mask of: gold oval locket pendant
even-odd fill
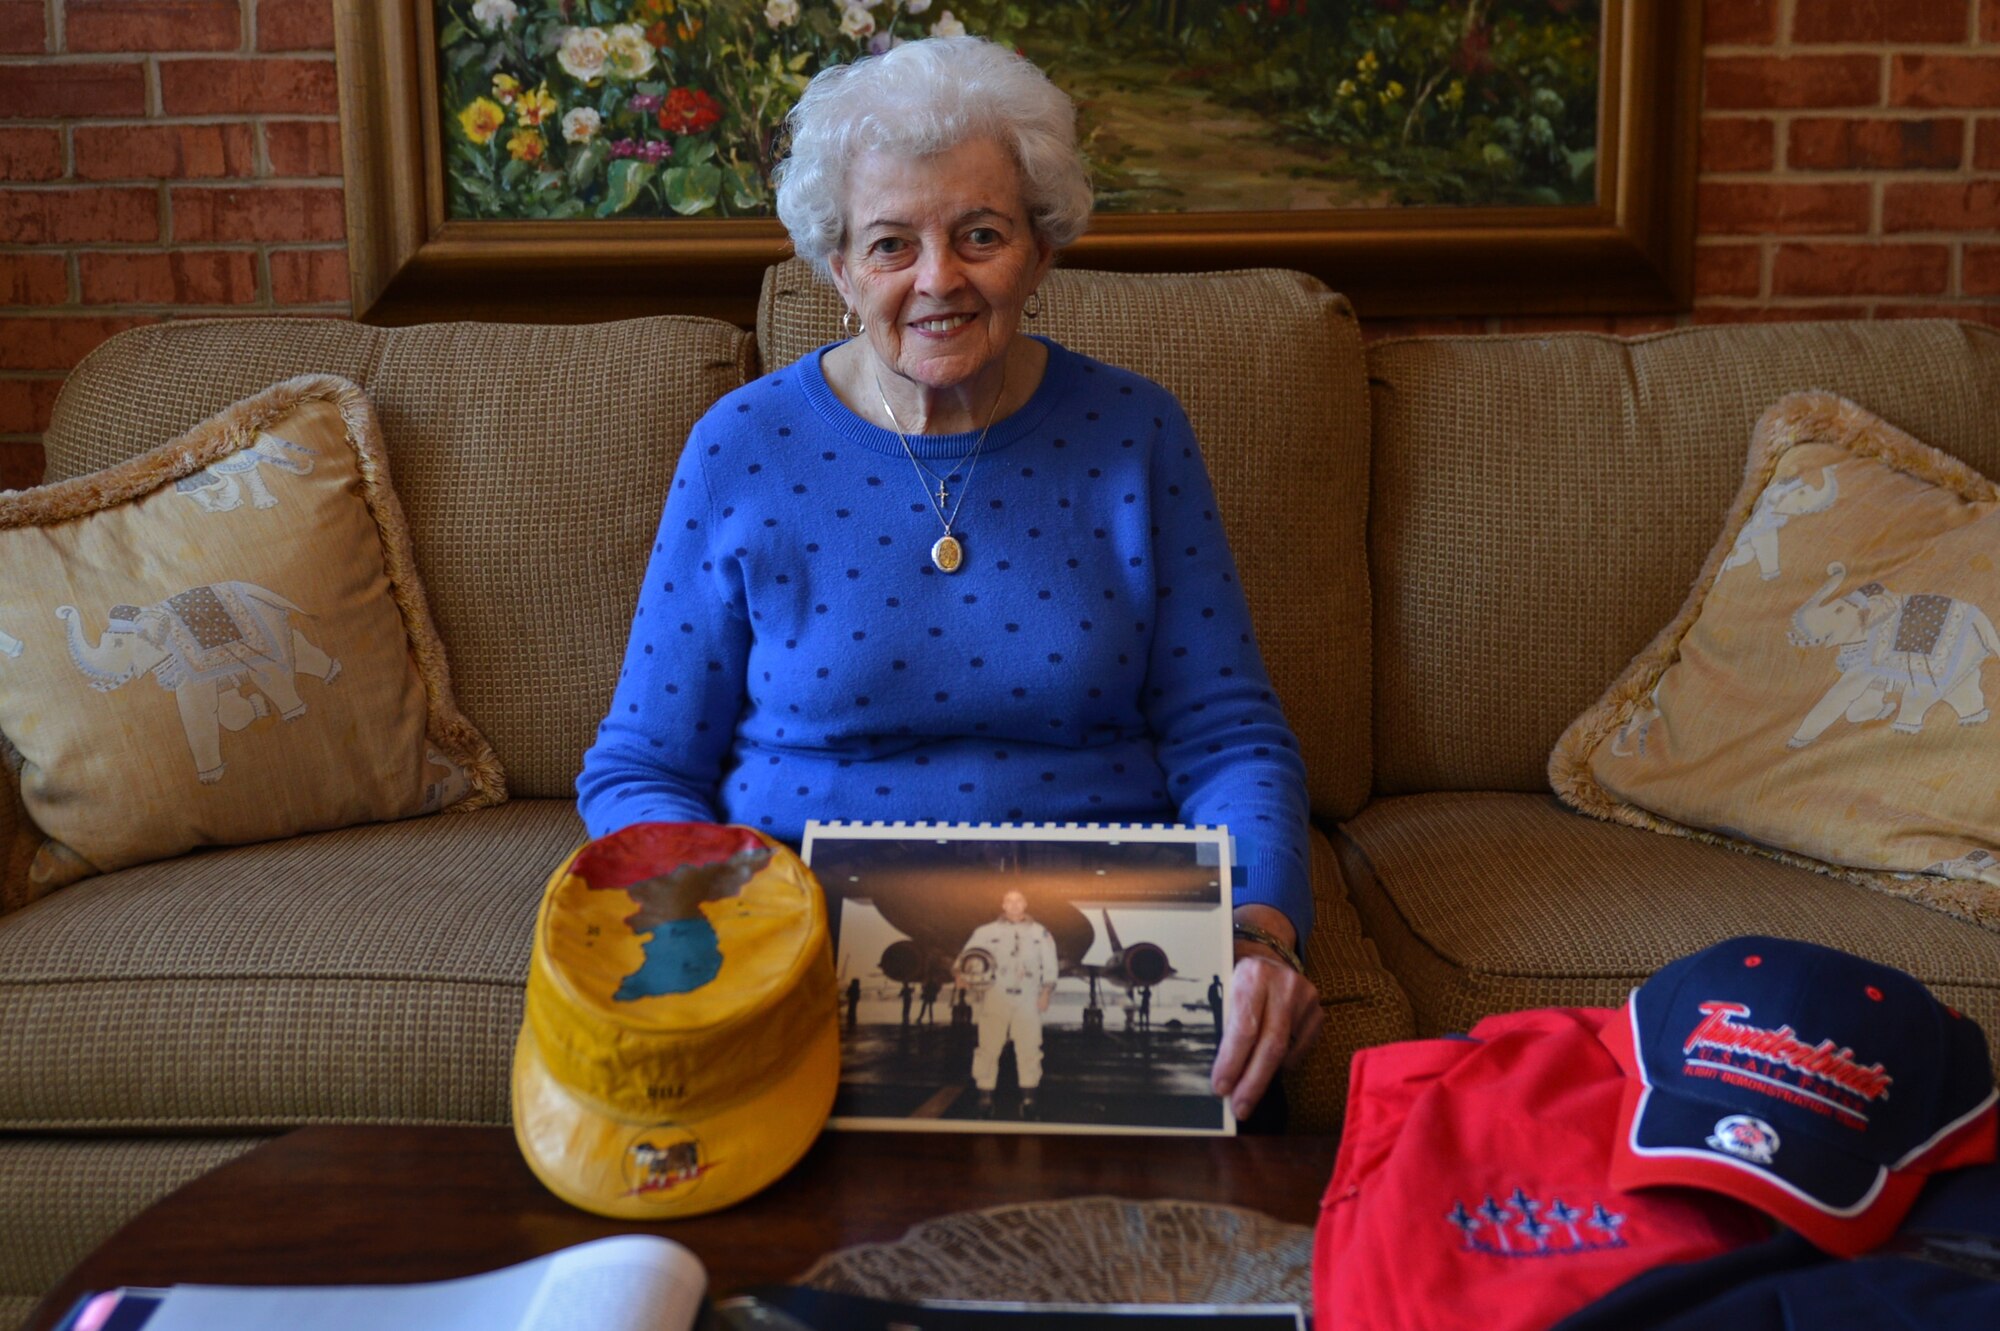
[[[959,541],[953,535],[947,534],[937,540],[931,548],[930,554],[934,565],[939,571],[948,574],[955,573],[963,564],[963,551]]]

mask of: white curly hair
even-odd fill
[[[873,150],[923,157],[984,137],[1006,145],[1019,166],[1030,220],[1040,238],[1059,251],[1085,231],[1094,200],[1088,170],[1076,146],[1074,104],[1036,66],[1013,51],[976,36],[930,38],[904,43],[881,55],[823,69],[812,81],[788,117],[790,152],[774,168],[778,211],[799,256],[811,262],[823,278],[830,277],[828,259],[846,240],[845,202],[848,168],[856,154]]]

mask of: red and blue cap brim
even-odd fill
[[[1831,1253],[1849,1258],[1879,1246],[1894,1232],[1932,1172],[1994,1160],[1994,1086],[1984,1035],[1975,1022],[1943,1006],[1912,976],[1822,947],[1777,939],[1736,939],[1672,964],[1638,990],[1601,1036],[1626,1075],[1611,1177],[1617,1187],[1699,1187],[1755,1206]],[[1764,963],[1752,1009],[1784,1011],[1780,998],[1813,995],[1807,1007],[1827,1005],[1830,974],[1867,987],[1869,998],[1895,997],[1889,1004],[1865,1003],[1869,1014],[1902,1010],[1903,1036],[1891,1049],[1906,1056],[1893,1107],[1875,1105],[1873,1123],[1801,1083],[1762,1076],[1756,1067],[1729,1065],[1725,1077],[1679,1077],[1686,1059],[1671,1047],[1684,1038],[1686,981],[1716,954],[1751,950]],[[1713,1141],[1732,1121],[1767,1151],[1718,1149]],[[1701,984],[1707,997],[1741,997],[1738,987]]]
[[[1605,1025],[1601,1038],[1627,1074],[1610,1177],[1614,1186],[1627,1189],[1662,1186],[1692,1187],[1734,1197],[1786,1224],[1828,1253],[1851,1257],[1880,1246],[1893,1234],[1932,1172],[1994,1160],[1996,1095],[1988,1073],[1982,1093],[1962,1096],[1959,1111],[1893,1159],[1884,1159],[1859,1134],[1844,1149],[1827,1136],[1798,1128],[1796,1119],[1773,1113],[1770,1104],[1716,1080],[1669,1086],[1654,1077],[1639,1054],[1641,991],[1636,990],[1618,1017]],[[1782,1144],[1764,1161],[1727,1153],[1708,1145],[1725,1120],[1737,1115],[1781,1119]],[[1979,1046],[1977,1064],[1985,1067],[1983,1034],[1966,1022]]]

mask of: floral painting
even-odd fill
[[[448,214],[453,219],[729,218],[772,214],[770,178],[785,116],[815,72],[926,35],[974,33],[1021,49],[1075,97],[1102,210],[1137,212],[1587,204],[1595,199],[1601,0],[605,0],[436,0],[435,22]]]

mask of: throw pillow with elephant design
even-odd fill
[[[2000,486],[1832,393],[1801,393],[1783,398],[1760,420],[1737,501],[1683,609],[1593,707],[1571,724],[1551,755],[1550,782],[1567,804],[1599,818],[1718,842],[1837,876],[2000,930],[2000,830],[1992,795],[2000,776],[2000,732],[1989,703],[2000,687]]]
[[[34,840],[29,889],[38,894],[89,876],[211,845],[238,844],[445,810],[473,810],[505,799],[503,775],[489,745],[455,707],[444,650],[431,620],[371,404],[359,387],[333,376],[300,376],[237,403],[181,436],[102,473],[0,496],[0,567],[7,571],[0,607],[0,733]]]

